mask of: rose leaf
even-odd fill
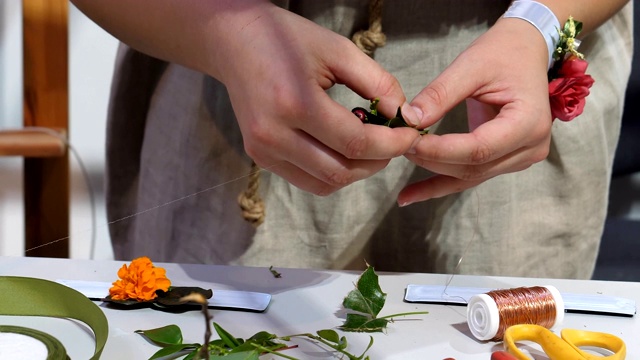
[[[176,325],[168,325],[163,327],[153,329],[145,330],[136,330],[135,332],[144,336],[153,342],[163,347],[182,344],[183,339],[182,334],[180,328]]]
[[[168,356],[187,350],[193,350],[193,353],[195,353],[196,349],[200,347],[200,344],[178,344],[176,345],[171,345],[163,348],[159,350],[150,357],[149,360],[157,359],[162,358],[166,359]]]
[[[349,313],[347,316],[345,323],[338,328],[345,331],[360,332],[379,332],[383,331],[386,327],[389,321],[388,319],[380,318],[374,318],[359,314]]]
[[[355,289],[350,292],[343,300],[343,306],[347,309],[353,310],[361,313],[370,315],[370,317],[375,318],[383,307],[386,300],[386,293],[383,293],[378,282],[378,277],[372,266],[368,266],[364,273],[360,276]]]

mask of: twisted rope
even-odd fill
[[[242,211],[242,217],[256,228],[265,221],[265,204],[259,193],[260,175],[261,171],[255,162],[252,161],[248,184],[247,188],[238,197],[238,202]],[[382,10],[383,0],[370,0],[369,5],[369,25],[368,29],[359,31],[352,36],[352,40],[359,49],[369,56],[373,56],[376,49],[386,44],[386,37],[382,30]]]
[[[238,202],[242,211],[243,218],[257,228],[264,221],[265,215],[265,206],[263,201],[259,194],[260,173],[261,171],[255,162],[252,161],[251,170],[249,176],[249,180],[247,188],[238,197]]]
[[[352,36],[352,40],[356,45],[360,49],[366,54],[372,57],[376,49],[385,45],[386,43],[386,36],[382,31],[382,10],[383,0],[370,0],[369,5],[369,25],[368,29],[358,31]]]

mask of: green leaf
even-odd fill
[[[241,342],[221,327],[221,326],[214,322],[213,324],[215,330],[225,345],[232,349],[237,347],[240,346],[242,342]]]
[[[265,331],[260,331],[249,338],[247,341],[264,342],[275,339],[278,337],[276,335]]]
[[[339,328],[346,331],[363,332],[379,332],[383,331],[386,327],[389,321],[388,319],[380,318],[373,318],[363,315],[350,313],[352,314],[348,314],[345,323],[341,326]]]
[[[378,113],[377,109],[379,101],[380,101],[379,98],[375,98],[371,100],[370,101],[370,110],[371,114],[376,115],[378,115]]]
[[[163,347],[182,344],[183,339],[182,334],[180,328],[176,325],[168,325],[163,327],[153,329],[145,330],[136,330],[135,332],[144,336],[153,342]]]
[[[386,293],[383,293],[378,282],[378,277],[372,266],[368,266],[364,272],[360,277],[357,283],[356,289],[352,290],[343,301],[343,305],[345,308],[369,315],[374,318],[375,318],[385,304],[386,298]]]
[[[391,128],[404,127],[408,126],[404,119],[400,117],[394,117],[388,121],[386,125]]]
[[[196,356],[199,350],[199,348],[196,349],[186,355],[182,360],[193,360]]]
[[[346,337],[340,337],[336,331],[328,329],[324,329],[326,330],[321,330],[317,331],[317,334],[322,338],[337,345],[337,350],[342,350],[346,349],[348,345]]]
[[[323,330],[320,330],[316,333],[322,338],[333,343],[339,343],[340,340],[337,332],[333,330],[327,329]]]
[[[271,351],[275,351],[286,347],[286,344],[273,341],[278,338],[275,334],[269,333],[265,331],[262,331],[255,334],[245,341],[240,345],[232,349],[229,353],[245,352],[250,350],[254,350],[258,347],[270,350]]]
[[[248,351],[236,353],[225,355],[214,355],[210,357],[210,360],[259,360],[260,354],[259,350],[251,350],[253,351]]]
[[[399,107],[396,112],[396,116],[390,119],[386,124],[388,127],[392,128],[401,127],[405,127],[409,126],[404,119],[402,115],[401,108]]]
[[[576,38],[579,35],[582,30],[583,24],[582,22],[578,21],[574,21],[575,23],[575,32]]]
[[[370,341],[366,349],[365,349],[360,357],[361,358],[363,358],[368,350],[373,346],[374,340],[372,336],[370,336]],[[368,355],[365,359],[369,359]]]
[[[189,350],[193,349],[195,353],[200,346],[200,344],[176,344],[178,345],[173,345],[165,347],[161,349],[152,355],[149,359],[150,360],[166,357],[180,352],[184,350]]]

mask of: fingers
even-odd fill
[[[466,190],[499,175],[524,170],[547,157],[549,149],[550,137],[540,143],[530,146],[521,146],[509,151],[503,157],[497,157],[500,151],[493,152],[485,146],[481,145],[470,152],[456,148],[456,144],[465,144],[459,148],[467,146],[474,147],[466,141],[468,135],[451,134],[442,136],[425,136],[415,148],[418,155],[406,155],[409,159],[418,165],[438,175],[406,187],[400,193],[397,200],[400,206],[405,206],[413,203],[441,197]],[[421,148],[431,142],[434,148],[453,149],[445,156],[434,156],[430,158],[424,154],[429,152]],[[454,140],[443,146],[437,142],[446,143],[446,137]],[[472,160],[467,159],[468,153],[476,154]],[[437,154],[438,150],[432,152]]]
[[[356,47],[348,39],[344,39],[347,43],[341,50],[337,50],[328,55],[327,62],[330,71],[335,77],[335,82],[345,85],[365,99],[380,98],[378,109],[384,116],[390,118],[396,115],[398,107],[402,107],[403,117],[409,124],[418,125],[419,118],[414,109],[407,102],[406,97],[397,79],[383,68],[379,64]]]
[[[336,151],[350,159],[387,159],[399,156],[407,152],[419,139],[419,135],[415,130],[407,128],[390,129],[385,127],[364,125],[351,112],[327,97],[327,103],[320,108],[327,110],[323,114],[324,122],[307,122],[303,129]],[[383,68],[376,62],[357,48],[349,39],[342,38],[334,43],[335,51],[330,51],[326,59],[328,70],[332,74],[334,82],[343,84],[365,99],[380,98],[378,109],[384,116],[391,118],[396,115],[398,107],[402,107],[404,119],[409,123],[417,124],[418,119],[413,108],[407,103],[405,95],[397,79]]]
[[[398,196],[398,203],[402,206],[463,191],[499,175],[524,170],[547,157],[550,143],[550,136],[545,135],[544,131],[540,132],[543,139],[533,136],[531,142],[513,140],[510,136],[515,129],[509,130],[510,126],[498,125],[499,121],[492,121],[483,125],[472,134],[449,134],[441,136],[425,135],[415,147],[416,155],[406,155],[409,159],[418,165],[438,175],[424,181],[407,186]]]
[[[435,198],[441,197],[466,190],[492,178],[502,174],[525,170],[533,164],[532,157],[529,152],[534,150],[527,148],[520,148],[504,157],[489,162],[476,165],[459,164],[449,164],[435,161],[428,161],[412,156],[406,156],[412,161],[424,168],[429,170],[437,175],[423,181],[409,185],[402,190],[398,197],[398,204],[405,206],[409,204]],[[539,156],[543,159],[547,154]]]
[[[356,181],[369,177],[384,168],[388,163],[390,159],[374,160],[349,160],[334,151],[307,134],[298,132],[280,136],[280,139],[272,150],[273,154],[289,154],[280,161],[255,155],[255,162],[262,167],[282,177],[300,189],[322,196],[330,194]]]
[[[410,160],[438,175],[419,183],[413,184],[404,189],[398,197],[398,204],[405,204],[443,196],[470,188],[498,175],[523,170],[548,157],[552,121],[549,110],[547,77],[540,49],[533,47],[522,47],[518,34],[526,34],[530,29],[517,22],[505,22],[496,25],[467,48],[448,68],[413,99],[411,103],[422,113],[422,125],[430,125],[437,121],[456,104],[466,100],[470,133],[449,134],[440,136],[426,134],[414,148],[416,155],[406,155]],[[506,43],[513,50],[500,57],[494,56]]]
[[[352,180],[356,177],[365,178],[374,174],[386,166],[389,162],[381,160],[376,162],[375,167],[373,162],[368,161],[358,168],[352,169],[340,168],[340,174],[336,173],[332,176],[328,176],[328,181],[321,180],[324,176],[319,176],[310,171],[301,168],[290,162],[282,162],[270,167],[266,167],[265,170],[272,172],[286,180],[293,185],[303,190],[319,196],[327,196],[341,189],[352,182],[346,183],[342,182],[347,178]],[[353,170],[360,176],[355,176],[349,172]],[[336,182],[331,182],[331,180],[339,180]]]
[[[544,118],[535,117],[535,121],[530,121],[528,117],[524,120],[517,119],[523,119],[518,110],[510,111],[508,106],[505,106],[499,116],[492,120],[484,123],[473,132],[464,134],[424,135],[421,140],[414,148],[424,163],[435,162],[446,164],[473,165],[487,164],[501,158],[522,148],[539,148],[540,153],[532,153],[527,155],[533,155],[531,161],[536,162],[546,157],[550,138],[551,121]]]
[[[414,110],[418,115],[418,128],[425,128],[431,126],[445,115],[449,111],[459,103],[472,95],[479,88],[483,81],[480,77],[481,72],[475,70],[477,66],[463,58],[458,58],[418,94],[412,99],[410,103]],[[469,74],[475,74],[470,77]]]
[[[479,180],[467,181],[456,178],[443,175],[436,175],[428,179],[406,186],[399,194],[397,198],[397,202],[399,206],[407,206],[414,203],[434,198],[439,198],[448,195],[466,190],[481,184],[484,180]]]
[[[414,128],[390,128],[384,126],[365,124],[348,110],[332,101],[327,97],[328,106],[323,106],[315,115],[314,119],[301,124],[301,129],[314,138],[348,159],[367,159],[371,160],[388,159],[405,154],[412,146],[418,142],[420,135]]]
[[[331,99],[325,91],[336,83],[342,83],[367,99],[380,98],[382,113],[391,117],[396,111],[406,100],[398,81],[348,40],[307,20],[286,12],[275,11],[278,18],[276,30],[266,33],[256,33],[263,41],[254,41],[257,45],[270,44],[232,64],[234,71],[225,81],[242,134],[246,152],[262,168],[273,166],[273,171],[299,188],[321,195],[325,195],[356,181],[369,177],[386,166],[390,159],[405,154],[419,139],[419,133],[413,128],[391,128],[375,125],[364,124],[347,108]]]
[[[281,122],[273,122],[267,115],[252,122],[254,126],[243,126],[246,152],[259,165],[264,168],[279,163],[272,171],[302,189],[320,195],[327,195],[354,182],[371,176],[386,166],[391,158],[406,154],[419,140],[421,135],[413,128],[389,128],[384,126],[364,124],[349,111],[331,101],[333,107],[319,109],[304,121],[287,127]]]

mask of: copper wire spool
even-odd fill
[[[564,305],[561,295],[555,287],[549,286],[536,286],[534,287],[522,287],[511,289],[496,290],[473,296],[469,301],[467,308],[467,321],[472,333],[477,339],[498,341],[502,340],[504,333],[509,326],[520,324],[536,324],[549,329],[562,322],[564,315]]]

